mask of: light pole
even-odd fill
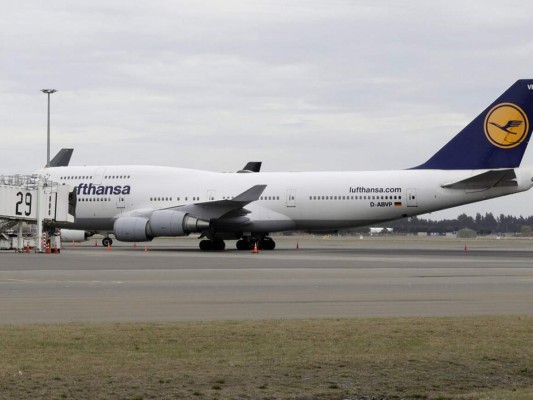
[[[48,115],[47,122],[47,159],[46,168],[50,167],[50,95],[56,92],[58,90],[52,89],[42,89],[41,91],[46,94],[47,94],[48,98],[48,110],[47,117]]]

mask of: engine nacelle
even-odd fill
[[[117,240],[128,242],[136,242],[151,241],[154,237],[151,233],[148,224],[148,219],[141,217],[121,217],[116,220],[114,224],[114,233]]]
[[[134,242],[151,241],[154,237],[165,236],[184,236],[194,232],[201,232],[209,229],[210,223],[206,220],[200,219],[182,212],[167,210],[160,210],[152,213],[149,219],[142,217],[121,217],[116,220],[114,224],[114,233],[117,240],[128,242]]]
[[[150,231],[153,236],[183,236],[195,232],[200,232],[209,229],[210,224],[208,220],[203,220],[182,212],[169,210],[161,210],[153,212],[149,220],[149,227]]]
[[[89,238],[88,237],[92,236],[92,233],[90,232],[79,230],[61,229],[61,239],[66,242],[70,242],[72,241],[77,242],[81,242],[85,241]]]

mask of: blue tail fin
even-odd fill
[[[527,146],[533,120],[533,80],[518,80],[494,102],[433,156],[428,161],[413,169],[442,169],[446,170],[473,169],[512,168],[519,166]]]

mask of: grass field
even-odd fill
[[[0,399],[173,399],[177,398],[293,399],[507,399],[518,400],[533,399],[533,317],[494,317],[414,318],[255,321],[155,324],[89,324],[0,326]]]

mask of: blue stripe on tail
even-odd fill
[[[518,80],[494,102],[425,163],[412,169],[430,169],[459,170],[507,168],[514,168],[520,165],[530,137],[533,121],[533,80]]]

